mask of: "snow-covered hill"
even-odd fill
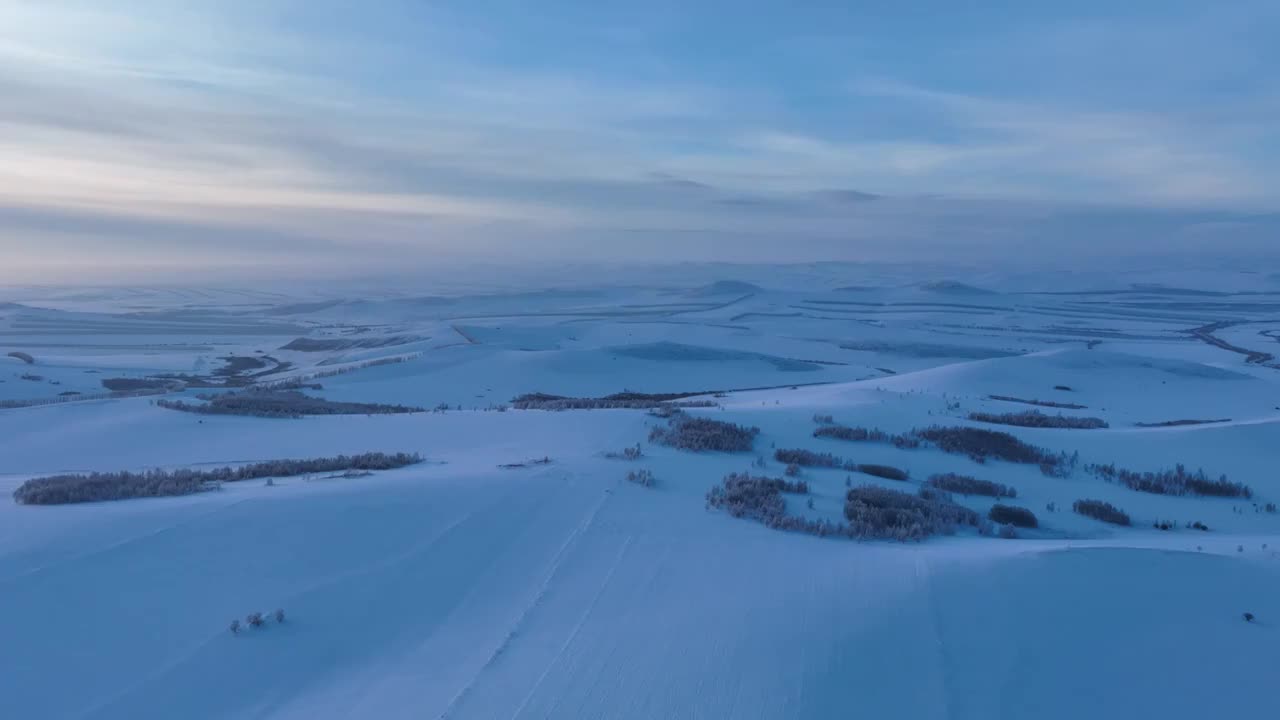
[[[227,294],[212,291],[194,319],[160,306],[120,312],[127,300],[108,291],[0,311],[4,347],[34,356],[0,365],[0,400],[51,399],[62,388],[94,388],[100,377],[175,374],[212,381],[228,357],[264,357],[261,381],[299,379],[324,385],[307,391],[333,400],[451,406],[440,412],[277,419],[179,413],[142,396],[0,409],[0,490],[7,495],[29,478],[64,472],[196,468],[375,451],[421,453],[425,463],[360,477],[294,477],[238,482],[189,496],[52,506],[0,503],[0,716],[19,718],[972,718],[1269,717],[1280,652],[1280,515],[1267,509],[1280,500],[1280,370],[1239,351],[1267,349],[1277,323],[1256,297],[1134,296],[1123,281],[1102,295],[1024,295],[986,279],[920,285],[853,276],[821,287],[867,285],[861,292],[793,289],[784,280],[735,273],[754,288],[712,276],[683,288],[498,293],[417,303],[426,293],[372,299],[253,294],[254,308],[230,307]],[[1004,484],[1040,522],[1011,541],[964,530],[914,544],[788,533],[708,508],[705,493],[731,471],[783,476],[775,449],[801,448],[908,471],[906,482],[835,468],[800,468],[809,496],[786,496],[788,514],[841,523],[848,484],[917,491],[932,474],[957,473]],[[666,422],[641,410],[514,410],[499,407],[525,392],[595,397],[620,391],[710,393],[688,414],[760,428],[751,453],[686,452],[648,441],[650,430]],[[934,424],[1005,431],[1050,453],[1079,454],[1076,467],[1052,477],[1035,466],[881,443],[814,437],[815,419],[897,433]],[[1085,470],[1093,462],[1152,472],[1182,464],[1250,486],[1252,498],[1145,494]],[[1108,427],[1088,430],[991,425],[968,416],[1029,411],[1100,418]],[[1108,501],[1133,518],[1125,528],[1071,512],[1080,498]],[[231,620],[283,607],[286,622],[231,634]],[[280,349],[296,339],[412,338],[405,342],[315,343]],[[995,498],[957,495],[956,502],[985,516]],[[652,488],[625,481],[626,472],[645,468],[658,479]],[[644,456],[631,462],[606,456],[639,442]],[[1225,347],[1191,331],[1224,321],[1239,323],[1207,332]],[[157,303],[155,291],[137,292],[131,303]]]

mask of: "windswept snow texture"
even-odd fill
[[[1280,650],[1280,362],[1277,276],[1161,275],[1042,280],[945,274],[929,277],[817,264],[790,269],[682,268],[666,277],[628,277],[627,287],[330,289],[127,288],[6,290],[0,304],[0,717],[45,719],[612,718],[1272,718]],[[731,471],[782,478],[774,448],[796,448],[908,471],[906,482],[828,468],[799,469],[809,493],[784,496],[788,515],[842,523],[847,487],[869,484],[915,493],[935,474],[956,473],[1011,487],[1017,497],[954,496],[984,517],[997,501],[1031,510],[1039,525],[1007,540],[968,529],[916,543],[864,542],[784,532],[707,508],[705,494]],[[55,506],[20,506],[7,498],[25,479],[62,473],[211,467],[365,452],[420,453],[424,463],[360,477],[293,477],[232,483],[192,495]],[[305,392],[338,401],[423,406],[437,412],[274,419],[170,412],[146,397],[109,397],[100,379],[170,377],[164,397],[178,400],[213,391],[226,357],[261,358],[270,375],[237,379],[246,384],[306,383]],[[641,410],[511,411],[505,404],[525,392],[594,398],[623,391],[672,394],[716,405],[683,412],[760,429],[750,453],[687,452],[647,441],[667,421]],[[879,442],[813,437],[820,421],[899,434],[931,425],[994,428],[1076,461],[1061,478],[1034,467]],[[1144,494],[1086,469],[1111,463],[1134,472],[1185,467],[1249,485],[1251,499]],[[1038,411],[1103,418],[1109,427],[1089,431],[981,425],[968,414],[1024,412],[1031,400],[1085,408]],[[1112,526],[1070,510],[1080,498],[1109,502],[1132,517],[1133,527]],[[279,608],[287,619],[231,633],[230,621]],[[637,470],[653,472],[651,488],[624,479]]]

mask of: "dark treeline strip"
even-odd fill
[[[422,462],[418,454],[372,452],[355,455],[341,455],[326,458],[273,460],[240,466],[198,470],[186,469],[133,472],[127,471],[81,474],[66,474],[30,479],[12,493],[16,503],[29,505],[51,505],[126,499],[133,498],[187,495],[215,487],[220,482],[234,482],[267,477],[282,477],[342,471],[369,471],[399,468]]]
[[[1074,403],[1065,403],[1035,399],[1026,399],[1002,395],[989,395],[988,398],[993,400],[1018,403],[1060,409],[1070,409],[1074,410],[1087,409],[1087,406]],[[1057,386],[1057,389],[1067,389],[1066,386]]]
[[[601,397],[571,397],[538,393],[530,393],[514,397],[510,407],[519,410],[549,410],[554,411],[592,409],[651,409],[664,406],[685,407],[714,407],[715,403],[711,401],[681,401],[689,397],[711,394],[708,392],[672,393],[657,394],[630,392],[621,392]]]
[[[1018,413],[999,413],[971,412],[967,417],[973,421],[1033,428],[1077,429],[1103,429],[1110,426],[1102,418],[1043,414],[1037,410]]]
[[[1180,464],[1169,470],[1154,472],[1140,472],[1119,468],[1113,464],[1090,464],[1085,469],[1110,482],[1117,482],[1139,492],[1177,496],[1190,495],[1251,498],[1253,493],[1250,487],[1242,483],[1230,481],[1225,474],[1213,480],[1201,469],[1193,473]]]
[[[179,400],[157,400],[156,405],[170,409],[203,414],[249,416],[273,418],[298,418],[309,415],[393,414],[424,412],[424,408],[400,405],[335,401],[310,396],[296,390],[272,389],[251,389],[246,391],[201,396],[203,403],[191,403]]]

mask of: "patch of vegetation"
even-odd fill
[[[1131,525],[1130,517],[1124,512],[1107,502],[1094,499],[1081,499],[1073,502],[1073,509],[1076,513],[1115,525],[1127,526]]]
[[[1074,391],[1072,387],[1064,385],[1055,385],[1054,388],[1055,390],[1064,391],[1069,391],[1067,392]]]
[[[781,479],[751,476],[743,473],[726,476],[721,484],[707,493],[708,508],[724,509],[734,516],[752,519],[774,529],[811,534],[823,537],[836,536],[859,539],[921,540],[931,535],[954,533],[959,526],[974,526],[983,534],[990,534],[990,524],[977,513],[954,503],[946,493],[932,488],[922,488],[920,496],[870,485],[849,489],[844,510],[847,523],[841,524],[826,520],[813,520],[787,514],[783,493],[807,493],[808,487],[803,481],[791,482]],[[807,506],[813,507],[812,498]]]
[[[1230,422],[1230,418],[1222,419],[1200,420],[1194,419],[1183,419],[1149,423],[1138,422],[1133,424],[1135,427],[1148,428],[1177,427]]]
[[[856,471],[882,478],[899,481],[908,481],[909,475],[907,471],[891,466],[879,464],[857,464],[854,468]]]
[[[834,417],[829,414],[816,414],[812,417],[814,422],[820,425],[830,425],[834,424]]]
[[[715,403],[709,400],[697,401],[681,401],[685,398],[708,394],[707,392],[674,393],[654,394],[625,391],[601,397],[571,397],[538,393],[530,393],[518,396],[512,400],[511,407],[520,410],[546,410],[553,411],[595,409],[652,409],[662,407],[716,407]]]
[[[965,495],[973,495],[1000,498],[1016,498],[1017,494],[1015,489],[1009,486],[954,473],[934,474],[927,481],[927,485],[949,492]]]
[[[8,356],[20,360],[29,365],[35,363],[34,357],[27,353],[22,351],[12,351],[6,354]]]
[[[616,452],[610,452],[606,453],[606,457],[610,459],[637,460],[642,457],[641,445],[638,442],[635,446],[627,447],[620,451]]]
[[[382,348],[416,342],[425,338],[408,335],[404,336],[393,336],[359,339],[319,338],[297,338],[284,345],[280,349],[302,352],[321,352],[354,349],[363,349]]]
[[[1038,528],[1038,521],[1033,512],[1026,508],[996,503],[989,512],[988,518],[995,523],[1022,528]]]
[[[45,378],[41,375],[29,373],[25,373],[20,375],[20,379],[28,381],[37,382],[43,381]]]
[[[667,427],[656,427],[650,432],[649,440],[667,446],[690,451],[744,452],[752,450],[760,428],[748,427],[702,417],[691,416],[681,412],[676,412],[669,415]]]
[[[626,481],[646,487],[652,487],[656,484],[656,480],[651,471],[644,469],[629,471],[626,476]]]
[[[544,458],[530,460],[522,462],[501,464],[497,466],[501,469],[516,469],[525,468],[538,465],[546,465],[551,464],[552,460],[547,456],[542,457]]]
[[[969,419],[974,421],[1023,427],[1067,429],[1100,429],[1109,427],[1108,423],[1100,418],[1056,415],[1050,415],[1035,411],[1028,411],[1019,413],[998,413],[972,412],[968,415]]]
[[[1080,410],[1079,409],[1087,409],[1087,406],[1073,403],[1064,403],[1034,399],[1024,399],[1011,396],[997,395],[989,395],[988,398],[993,400],[1018,403],[1051,408]],[[1057,389],[1071,389],[1064,386],[1057,386]]]
[[[1025,443],[1008,433],[977,428],[935,426],[912,430],[913,435],[932,444],[945,452],[966,455],[977,462],[984,462],[989,458],[1024,464],[1036,464],[1047,475],[1063,475],[1078,461],[1076,456],[1068,456],[1064,453],[1054,454],[1043,448]]]
[[[1226,475],[1222,475],[1216,480],[1210,479],[1202,469],[1192,473],[1179,463],[1174,469],[1155,472],[1137,472],[1117,467],[1113,464],[1090,464],[1085,469],[1110,482],[1117,482],[1137,491],[1155,494],[1180,496],[1191,495],[1218,497],[1237,497],[1250,498],[1254,495],[1250,487],[1242,483],[1229,481]]]
[[[143,390],[161,390],[171,388],[175,383],[163,379],[115,377],[116,378],[104,378],[100,380],[104,388],[113,392],[131,392]]]
[[[266,625],[266,619],[262,612],[251,612],[246,617],[244,625],[237,619],[233,619],[229,626],[229,628],[232,634],[238,635],[242,628],[247,627],[251,629],[258,629]],[[271,615],[277,624],[283,624],[285,620],[285,614],[282,609],[278,609]]]
[[[949,501],[944,496],[934,495],[923,497],[896,490],[869,485],[849,489],[847,493],[844,513],[853,536],[863,538],[891,539],[900,541],[920,540],[935,534],[953,534],[958,526],[980,527],[981,519],[978,513]]]
[[[250,356],[235,356],[233,355],[220,358],[225,365],[213,371],[212,376],[228,377],[241,374],[253,370],[263,369],[267,367],[267,362],[261,359]]]
[[[789,481],[779,478],[770,478],[762,476],[753,476],[748,473],[731,473],[723,478],[721,485],[715,486],[707,494],[706,499],[708,507],[725,510],[734,517],[752,519],[771,526],[779,524],[786,515],[786,504],[781,493],[808,494],[808,485],[803,481]]]
[[[898,448],[907,449],[918,448],[922,442],[915,436],[891,434],[877,428],[851,427],[833,424],[820,427],[814,431],[813,437],[828,438],[850,441],[878,442],[891,444]]]
[[[852,469],[851,464],[830,453],[823,453],[798,448],[796,449],[777,449],[774,454],[775,460],[788,465],[795,465],[805,467],[845,468],[846,464],[851,466],[846,469]]]
[[[82,474],[65,474],[31,479],[23,483],[12,495],[17,503],[27,505],[51,505],[126,499],[130,498],[186,495],[213,488],[223,482],[235,482],[266,477],[283,477],[349,470],[386,470],[419,463],[423,459],[416,454],[376,452],[350,456],[342,455],[327,458],[274,460],[235,467],[201,470],[181,469],[169,471],[153,470],[137,473],[128,471]]]
[[[160,407],[187,412],[222,415],[235,415],[274,418],[298,418],[309,415],[393,414],[424,412],[423,408],[417,407],[374,403],[340,402],[310,396],[296,390],[262,389],[253,388],[242,391],[199,396],[205,403],[191,403],[179,400],[158,399],[154,402]]]

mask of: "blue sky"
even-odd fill
[[[728,2],[469,2],[230,0],[219,2],[8,0],[0,10],[0,282],[171,275],[198,270],[214,274],[363,272],[478,261],[912,259],[1043,262],[1200,253],[1263,255],[1274,246],[1280,195],[1280,5],[1274,2]]]

